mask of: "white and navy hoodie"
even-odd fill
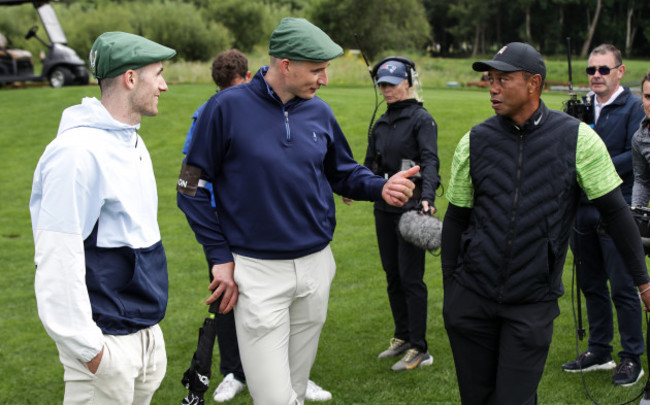
[[[144,143],[137,133],[139,125],[128,125],[115,120],[96,98],[84,98],[81,104],[66,109],[63,113],[57,137],[47,146],[35,170],[30,207],[35,245],[35,290],[39,315],[46,330],[58,347],[84,362],[90,361],[103,347],[103,334],[125,335],[156,324],[164,317],[168,295],[167,265],[157,220],[157,192],[151,159]]]

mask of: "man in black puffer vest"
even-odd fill
[[[650,284],[638,231],[619,188],[621,182],[603,142],[590,127],[564,113],[548,109],[540,99],[546,68],[541,55],[529,45],[515,42],[504,46],[491,61],[475,62],[472,69],[481,72],[488,71],[492,107],[497,114],[471,129],[459,142],[453,159],[451,176],[446,196],[449,202],[442,233],[442,265],[444,285],[443,315],[454,358],[462,404],[520,405],[537,403],[537,387],[541,379],[552,337],[553,321],[559,314],[558,299],[564,292],[561,278],[572,224],[582,189],[600,211],[607,230],[613,237],[646,306],[650,306]]]

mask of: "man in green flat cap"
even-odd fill
[[[412,194],[413,184],[409,179],[420,167],[396,174],[387,180],[356,162],[330,107],[314,93],[328,82],[326,69],[332,59],[341,55],[344,51],[321,30],[303,18],[284,18],[271,35],[269,47],[270,65],[261,68],[250,82],[221,91],[210,99],[199,117],[178,182],[178,204],[203,247],[213,276],[207,305],[220,299],[219,312],[226,313],[234,307],[236,328],[241,358],[249,389],[256,404],[290,405],[303,403],[311,367],[317,352],[319,336],[326,318],[330,285],[335,273],[335,263],[329,246],[335,227],[335,208],[333,192],[358,200],[383,200],[400,207]],[[217,216],[210,205],[210,195],[202,185],[212,182]]]
[[[149,404],[165,373],[167,363],[163,335],[158,323],[164,318],[168,296],[167,264],[157,221],[157,190],[150,156],[138,132],[141,116],[157,116],[158,96],[168,88],[162,74],[162,62],[174,56],[176,51],[139,36],[118,32],[107,32],[97,38],[90,52],[90,67],[101,88],[101,101],[94,98],[84,98],[81,104],[67,108],[63,113],[57,136],[46,148],[35,170],[30,206],[35,246],[35,290],[39,316],[47,332],[56,343],[64,369],[65,392],[63,404]]]

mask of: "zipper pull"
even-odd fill
[[[290,129],[289,122],[288,111],[285,110],[284,112],[285,118],[286,136],[287,141],[290,141],[291,139]]]

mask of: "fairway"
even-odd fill
[[[376,355],[386,347],[393,330],[384,277],[377,250],[371,204],[359,201],[347,207],[336,197],[338,223],[332,246],[337,264],[337,273],[332,286],[328,318],[322,333],[318,355],[311,378],[334,395],[330,404],[459,404],[459,400],[452,358],[442,321],[442,281],[439,256],[427,255],[425,281],[429,287],[428,338],[429,350],[435,360],[432,366],[409,372],[395,373],[389,368],[395,360],[378,360]],[[62,109],[80,102],[83,96],[99,96],[98,86],[85,87],[0,89],[0,148],[4,153],[0,166],[5,185],[0,192],[0,327],[0,404],[58,404],[63,396],[62,370],[55,345],[45,332],[38,317],[33,288],[34,274],[32,233],[28,207],[34,168],[47,143],[55,137]],[[179,404],[185,393],[180,381],[195,349],[198,328],[207,313],[204,301],[208,296],[208,271],[203,254],[181,211],[177,208],[175,187],[182,157],[181,152],[192,112],[214,92],[214,85],[170,85],[169,92],[160,96],[159,117],[143,119],[140,132],[152,156],[159,195],[159,222],[168,260],[170,288],[167,315],[161,324],[166,340],[168,365],[166,377],[152,404]],[[439,155],[443,185],[447,185],[452,156],[457,143],[466,131],[492,114],[487,90],[424,88],[424,104],[437,122]],[[580,375],[561,372],[561,364],[576,357],[576,337],[571,305],[571,257],[569,253],[564,275],[566,294],[560,301],[561,314],[555,323],[554,338],[539,392],[540,404],[589,404]],[[331,105],[358,161],[363,161],[369,120],[373,110],[375,97],[371,87],[342,87],[334,85],[319,91],[318,95]],[[608,372],[597,372],[584,376],[591,393],[602,405],[629,401],[643,389],[646,378],[631,388],[614,387]],[[550,108],[559,109],[568,95],[561,93],[545,93],[542,98]],[[218,371],[218,349],[216,351],[208,403],[212,403],[211,394],[222,377]],[[440,220],[446,211],[447,201],[442,196],[436,200]],[[228,404],[253,404],[246,392]],[[614,355],[620,350],[619,342],[614,340]],[[580,343],[580,351],[586,349],[586,340]],[[382,104],[377,115],[386,109]]]

